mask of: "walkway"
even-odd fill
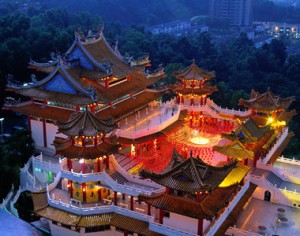
[[[281,189],[285,189],[290,191],[294,191],[296,190],[299,194],[300,190],[300,184],[296,184],[289,181],[287,181],[283,179],[279,176],[270,171],[266,170],[259,169],[255,169],[252,173],[252,175],[266,178],[266,180],[276,187]]]

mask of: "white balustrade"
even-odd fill
[[[138,176],[129,174],[129,173],[120,166],[117,161],[116,161],[114,156],[111,156],[110,159],[112,164],[119,173],[130,182],[149,187],[154,188],[153,192],[157,193],[160,192],[164,192],[165,190],[165,188],[149,179],[142,179]]]
[[[287,136],[288,134],[288,128],[286,128],[288,127],[284,128],[282,133],[278,134],[276,143],[274,144],[267,154],[263,160],[264,165],[265,164],[269,161],[272,156],[282,143]]]
[[[221,226],[231,212],[237,204],[248,189],[249,189],[250,185],[250,181],[247,181],[247,182],[237,194],[234,198],[224,210],[223,214],[215,221],[213,225],[209,227],[209,230],[207,234],[208,236],[213,235],[215,235],[217,231]]]
[[[117,136],[130,139],[135,139],[143,137],[151,134],[156,133],[164,129],[172,124],[178,120],[180,113],[180,109],[176,108],[178,109],[174,109],[174,111],[173,115],[171,114],[172,112],[167,113],[164,117],[164,115],[160,115],[160,120],[159,124],[149,126],[148,128],[144,128],[139,130],[135,130],[133,131],[122,129],[118,129],[116,133],[118,135]],[[164,121],[162,120],[166,118],[166,120]]]

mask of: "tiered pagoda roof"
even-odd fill
[[[92,103],[96,101],[96,98],[93,94],[92,90],[87,88],[88,87],[84,85],[83,81],[74,79],[62,65],[58,64],[54,70],[46,77],[40,81],[26,84],[27,85],[17,85],[12,82],[8,83],[7,87],[24,96],[37,98],[38,99],[52,101],[77,105],[83,105]]]
[[[213,149],[225,155],[236,159],[241,160],[244,158],[253,158],[254,156],[254,152],[247,149],[239,140],[236,140],[234,141],[228,145],[224,146],[214,146]]]
[[[169,188],[192,193],[206,191],[211,191],[219,186],[219,185],[228,174],[236,165],[236,161],[221,167],[217,167],[211,166],[202,161],[201,159],[197,158],[190,157],[179,164],[175,165],[171,170],[158,174],[150,172],[144,170],[140,173],[143,177],[148,178],[159,184]]]
[[[188,67],[184,69],[178,71],[173,74],[179,79],[188,80],[206,81],[210,79],[215,77],[215,74],[211,72],[206,72],[202,70],[196,65],[195,60],[193,60],[192,64]]]
[[[251,116],[250,118],[240,124],[240,125],[235,131],[230,134],[221,134],[226,138],[227,138],[231,140],[235,140],[238,139],[243,143],[254,142],[259,140],[270,130],[270,126],[259,127],[254,120],[253,120]]]
[[[295,99],[294,97],[282,98],[280,96],[273,94],[273,92],[269,89],[264,93],[260,94],[260,93],[253,90],[251,92],[250,99],[247,100],[242,98],[239,100],[239,104],[244,106],[248,108],[252,108],[256,110],[263,111],[275,111],[279,110],[281,111],[286,110]]]
[[[87,110],[86,111],[71,115],[70,119],[66,122],[62,122],[62,121],[57,122],[58,127],[58,131],[68,136],[96,136],[99,134],[103,134],[108,133],[112,131],[117,128],[117,127],[112,118],[103,119],[99,119],[96,115],[91,112]]]
[[[115,213],[109,213],[90,215],[80,215],[72,213],[55,208],[48,205],[46,192],[41,192],[39,193],[32,193],[31,195],[33,200],[34,210],[35,214],[44,218],[58,222],[65,225],[79,227],[94,227],[99,226],[110,225],[131,231],[139,234],[145,236],[163,236],[149,229],[149,223],[144,221],[133,218]]]
[[[188,67],[182,70],[176,71],[173,75],[183,83],[185,82],[183,81],[193,81],[194,85],[195,86],[187,87],[175,87],[174,90],[182,94],[191,94],[204,95],[211,94],[216,91],[218,90],[216,86],[212,86],[206,83],[210,79],[215,77],[215,74],[212,72],[207,72],[200,69],[196,64],[194,60],[193,59],[193,63]],[[199,88],[199,83],[201,83],[201,85]]]
[[[91,104],[95,102],[100,103],[107,104],[130,94],[138,93],[164,76],[163,68],[159,68],[159,70],[152,73],[145,73],[145,68],[149,63],[149,56],[142,57],[135,61],[131,59],[128,62],[117,50],[110,47],[102,32],[93,37],[88,37],[84,38],[77,35],[72,45],[63,57],[58,56],[54,61],[47,63],[39,63],[31,61],[29,66],[46,72],[51,72],[48,76],[40,81],[33,80],[32,82],[22,85],[11,80],[7,84],[8,89],[15,91],[20,94],[38,99],[57,102],[62,104],[85,105]],[[108,88],[105,81],[109,81],[113,83]],[[118,85],[126,81],[126,86]]]
[[[225,205],[231,198],[233,193],[237,190],[238,186],[239,185],[235,184],[228,187],[219,187],[215,189],[212,193],[207,196],[200,202],[194,201],[194,200],[183,197],[176,196],[163,193],[151,196],[140,195],[138,199],[147,203],[156,208],[164,210],[197,219],[206,219],[211,220],[215,216],[223,209]]]
[[[71,158],[77,158],[94,159],[104,155],[108,155],[114,153],[118,151],[119,145],[116,143],[107,142],[109,141],[106,139],[102,142],[96,145],[92,145],[84,147],[82,146],[73,145],[71,140],[58,137],[57,136],[53,142],[53,146],[54,145],[56,150],[56,154]]]

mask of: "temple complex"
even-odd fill
[[[20,173],[21,187],[2,203],[14,214],[19,214],[13,206],[21,192],[30,190],[34,207],[34,213],[41,218],[37,226],[55,236],[66,235],[125,235],[251,235],[266,234],[272,230],[252,222],[252,212],[243,224],[239,224],[239,219],[255,199],[267,204],[271,202],[283,207],[299,208],[300,204],[298,196],[300,188],[296,178],[289,178],[273,163],[280,161],[287,163],[293,162],[279,157],[293,135],[287,125],[296,112],[287,110],[295,98],[282,98],[272,93],[270,89],[263,94],[252,90],[249,100],[240,99],[239,103],[245,107],[243,111],[219,107],[209,96],[218,90],[212,83],[215,74],[199,68],[194,60],[191,65],[174,73],[178,82],[168,88],[160,87],[157,82],[165,77],[163,66],[152,71],[148,53],[141,58],[125,57],[119,52],[117,44],[113,47],[107,42],[102,31],[86,36],[76,33],[74,41],[66,53],[53,57],[49,63],[30,62],[28,67],[45,74],[44,78],[38,80],[33,76],[31,82],[21,84],[10,77],[6,89],[22,98],[18,101],[7,99],[4,108],[27,116],[29,130],[40,155],[31,157]],[[286,216],[279,212],[271,219],[274,224],[288,221]],[[162,100],[162,95],[171,88],[177,96],[169,101]]]

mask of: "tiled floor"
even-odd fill
[[[282,169],[285,175],[290,176],[292,176],[300,178],[300,174],[299,170],[300,166],[293,163],[291,163],[291,164],[279,161],[277,161],[274,163],[274,167],[276,167]]]
[[[279,205],[272,204],[272,203],[252,198],[250,202],[246,208],[241,214],[237,222],[236,227],[245,230],[253,232],[258,233],[258,226],[266,226],[266,235],[271,235],[275,234],[275,230],[277,229],[277,234],[281,236],[296,236],[300,235],[300,209]],[[277,208],[281,208],[285,209],[284,217],[288,218],[288,222],[284,223],[279,221],[278,220],[276,224],[277,216]]]

